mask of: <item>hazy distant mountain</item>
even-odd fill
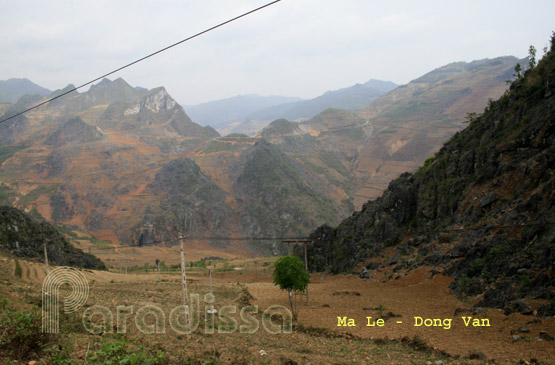
[[[19,100],[22,96],[28,94],[30,95],[37,94],[41,96],[45,96],[51,93],[51,91],[36,84],[25,78],[13,78],[6,80],[0,80],[0,103],[14,103]]]
[[[372,79],[363,84],[358,84],[345,88],[326,92],[322,95],[310,100],[304,100],[297,98],[273,96],[269,97],[263,97],[256,95],[237,96],[232,98],[185,107],[192,120],[200,124],[207,124],[218,130],[223,136],[232,133],[242,133],[250,135],[255,135],[272,121],[281,118],[290,120],[309,119],[329,108],[343,109],[354,112],[368,106],[379,97],[396,88],[396,83]]]
[[[311,118],[329,108],[342,109],[354,112],[368,106],[379,97],[396,88],[396,84],[392,82],[372,79],[363,84],[357,84],[350,87],[332,91],[328,91],[316,98],[309,100],[300,102],[284,104],[264,109],[250,115],[249,118],[255,120],[272,120],[280,118],[284,118],[290,120],[294,120]]]
[[[249,95],[241,95],[225,99],[207,102],[202,104],[185,106],[186,111],[193,121],[202,125],[209,125],[216,129],[225,128],[229,123],[242,121],[252,114],[262,109],[281,104],[300,101],[301,99],[296,97],[274,96],[263,96],[253,94]]]

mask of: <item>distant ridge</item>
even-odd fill
[[[296,97],[276,96],[262,96],[254,94],[248,95],[241,95],[219,100],[212,101],[196,105],[183,106],[193,121],[202,125],[209,125],[216,129],[224,128],[231,122],[241,121],[249,117],[249,115],[262,109],[282,104],[301,101],[302,99]]]
[[[289,120],[308,119],[313,117],[329,108],[342,109],[353,112],[366,107],[381,96],[395,89],[398,85],[392,82],[372,79],[363,84],[358,84],[345,88],[326,92],[320,96],[310,100],[298,102],[293,104],[286,104],[265,109],[250,115],[249,118],[254,119],[271,119],[284,118]]]
[[[45,88],[40,86],[25,78],[13,78],[6,80],[0,80],[0,103],[14,103],[18,101],[22,96],[27,95],[32,95],[37,94],[41,96],[45,96],[51,93],[51,91]]]

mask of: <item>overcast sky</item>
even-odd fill
[[[192,104],[244,94],[281,95],[313,98],[326,91],[364,82],[372,78],[403,84],[447,63],[510,55],[525,57],[530,43],[536,46],[540,57],[554,28],[555,1],[448,1],[396,1],[384,2],[361,0],[283,0],[276,4],[140,63],[111,77],[122,77],[133,86],[152,87],[163,86],[181,104]],[[114,1],[53,0],[45,1],[0,0],[0,40],[1,44],[0,79],[25,78],[53,90],[71,83],[79,85],[157,50],[228,19],[265,4],[271,0],[200,0]]]

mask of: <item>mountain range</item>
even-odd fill
[[[309,119],[329,108],[343,109],[354,112],[361,108],[366,107],[379,97],[397,87],[393,82],[376,80],[372,79],[363,84],[358,84],[345,88],[326,92],[322,95],[310,100],[303,100],[299,98],[275,96],[265,97],[254,95],[246,95],[185,107],[192,119],[201,124],[209,125],[217,130],[223,135],[234,133],[240,133],[252,135],[256,135],[272,121],[281,118],[294,121]]]
[[[358,208],[403,171],[414,169],[441,147],[443,142],[465,126],[465,114],[480,111],[490,98],[496,98],[507,89],[505,78],[519,61],[512,56],[497,59],[447,65],[358,107],[358,112],[329,108],[315,116],[298,122],[278,118],[255,136],[233,135],[223,137],[211,127],[203,127],[191,120],[185,110],[161,87],[150,90],[132,87],[123,80],[103,80],[83,93],[75,92],[0,125],[0,201],[76,231],[118,244],[137,245],[172,245],[178,235],[187,234],[191,241],[207,241],[215,246],[259,252],[280,252],[279,240],[259,241],[256,237],[302,237],[323,223],[335,225]],[[3,116],[8,116],[41,99],[35,96],[22,98],[9,106]],[[366,87],[356,86],[330,95],[334,98]],[[233,244],[217,237],[253,237]],[[395,85],[373,81],[371,85],[382,85],[381,93]],[[69,87],[49,94],[56,95]]]

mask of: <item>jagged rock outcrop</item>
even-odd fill
[[[194,122],[188,117],[183,109],[167,92],[162,86],[151,90],[145,95],[133,102],[117,102],[110,105],[103,114],[99,123],[103,127],[108,127],[114,129],[124,130],[133,128],[138,129],[156,125],[161,126],[168,131],[176,133],[181,136],[198,137],[216,137],[220,135],[211,128],[202,127]]]
[[[99,127],[95,127],[87,124],[79,117],[75,117],[70,119],[63,124],[44,141],[44,144],[57,148],[70,143],[77,143],[79,144],[97,141],[105,138],[105,134]]]
[[[490,102],[482,115],[473,118],[466,129],[454,135],[433,158],[428,159],[415,174],[405,174],[392,182],[381,197],[368,203],[337,227],[321,226],[311,236],[315,244],[309,248],[309,266],[312,270],[338,273],[350,270],[373,259],[394,267],[394,271],[414,269],[422,265],[432,265],[434,273],[440,272],[455,278],[450,288],[458,295],[472,295],[485,294],[477,306],[504,308],[506,313],[522,308],[516,301],[523,297],[552,300],[541,311],[552,316],[555,282],[555,129],[555,53],[553,49],[533,70],[527,71],[525,77],[517,80],[499,100]],[[392,257],[383,254],[391,246],[396,247]]]
[[[46,243],[49,262],[54,265],[79,267],[91,269],[106,269],[104,263],[94,256],[90,254],[85,253],[74,247],[51,225],[45,222],[38,222],[25,213],[17,209],[4,206],[0,208],[0,249],[8,252],[14,256],[44,261],[43,246]]]

